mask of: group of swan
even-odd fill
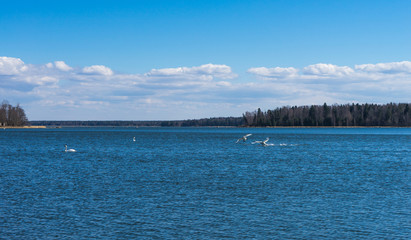
[[[251,143],[254,144],[261,144],[263,146],[268,146],[267,141],[268,143],[269,139],[267,136],[266,140],[262,141],[255,141]],[[253,134],[247,134],[245,135],[241,138],[240,138],[235,142],[238,143],[240,141],[246,142],[247,138]],[[65,152],[76,152],[76,150],[74,149],[68,149],[67,144],[65,144]],[[134,136],[133,139],[134,143],[136,140],[136,139]]]
[[[254,144],[261,144],[263,146],[268,146],[267,141],[268,143],[269,139],[267,136],[266,140],[262,141],[255,141],[251,143]],[[235,142],[238,143],[240,141],[246,142],[247,138],[253,134],[247,134],[241,138],[240,138]]]
[[[76,152],[76,150],[74,149],[68,149],[68,147],[66,143],[65,145],[65,152]],[[134,143],[136,140],[136,139],[134,136],[133,139]]]

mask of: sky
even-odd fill
[[[249,1],[219,0],[164,1],[158,0],[134,1],[0,1],[0,98],[23,107],[29,120],[178,120],[217,117],[240,116],[247,111],[275,109],[284,106],[324,104],[411,102],[411,0],[316,1],[293,0]]]

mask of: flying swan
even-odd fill
[[[235,142],[237,143],[242,140],[244,142],[248,139],[246,138],[250,136],[253,134],[247,134],[241,138],[240,138]]]
[[[261,144],[263,146],[268,146],[267,141],[268,143],[269,139],[267,136],[266,140],[262,141],[255,141],[251,144]]]
[[[76,150],[74,149],[67,149],[67,144],[65,144],[65,152],[76,152]]]

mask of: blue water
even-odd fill
[[[230,128],[65,128],[61,129],[32,129],[0,130],[0,239],[225,239],[409,239],[411,235],[411,194],[410,190],[411,128],[300,129]],[[246,143],[235,143],[237,139],[248,133],[253,134]],[[265,147],[251,142],[267,138],[271,145]],[[64,153],[64,143],[78,151],[74,153]]]

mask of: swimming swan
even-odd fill
[[[134,136],[133,139],[134,143],[136,140],[136,138]]]
[[[67,144],[65,144],[65,152],[76,152],[76,150],[74,149],[67,149]]]
[[[238,139],[236,142],[237,143],[242,140],[244,142],[248,139],[246,138],[250,136],[253,134],[248,134],[244,136],[243,137]]]
[[[267,141],[268,143],[269,139],[267,136],[266,140],[262,141],[255,141],[251,144],[256,144],[257,143],[262,145],[263,146],[268,146]]]

